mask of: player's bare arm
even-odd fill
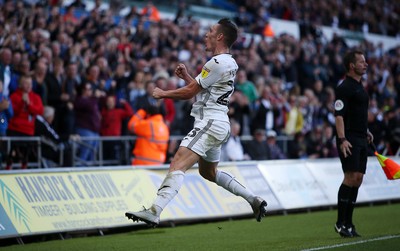
[[[183,80],[184,80],[186,84],[188,84],[192,82],[194,80],[192,76],[190,76],[185,65],[181,63],[176,67],[175,72],[176,76],[177,76]]]
[[[179,88],[175,90],[163,90],[159,88],[155,88],[153,92],[153,97],[157,99],[163,98],[180,99],[184,100],[186,99],[190,99],[193,97],[203,89],[201,87],[194,78],[189,75],[186,68],[184,64],[179,64],[175,70],[175,74],[180,78],[184,80],[186,84],[186,86]]]
[[[194,80],[192,82],[185,86],[177,89],[175,90],[163,90],[159,88],[155,88],[153,92],[153,97],[157,99],[166,98],[176,99],[185,100],[190,99],[196,95],[196,94],[202,90],[201,86]]]

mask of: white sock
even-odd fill
[[[252,203],[254,198],[254,194],[237,181],[234,176],[226,172],[217,170],[216,179],[215,183],[220,186],[234,194],[242,197],[251,204]]]
[[[185,173],[179,170],[168,173],[161,185],[157,193],[157,196],[153,204],[153,209],[156,213],[159,216],[168,203],[173,199],[180,189],[183,183],[185,175]]]

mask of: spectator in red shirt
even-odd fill
[[[40,96],[32,91],[32,78],[26,75],[22,75],[19,80],[19,87],[15,92],[11,94],[10,98],[14,112],[14,116],[10,120],[7,132],[7,136],[25,137],[34,135],[35,127],[35,119],[36,115],[42,115],[44,108]],[[28,159],[34,151],[34,146],[29,142],[23,142],[18,142],[12,144],[7,160],[7,164],[6,169],[11,169],[14,159],[21,160],[21,168],[26,170]]]
[[[122,133],[122,123],[132,116],[133,116],[134,112],[129,103],[122,99],[121,98],[119,102],[122,104],[122,108],[116,107],[116,97],[112,95],[108,95],[106,99],[106,103],[104,107],[101,112],[102,117],[101,124],[101,128],[100,132],[101,136],[120,136]],[[120,140],[107,140],[103,142],[103,159],[108,160],[113,159],[118,160],[122,159],[120,155],[121,151],[121,144]]]
[[[169,128],[173,122],[175,118],[176,111],[175,110],[174,100],[172,99],[166,98],[164,99],[163,100],[163,105],[165,109],[165,114],[163,114],[165,121],[165,122]],[[168,85],[167,80],[165,77],[160,77],[155,80],[156,87],[163,89],[168,89]]]
[[[79,23],[79,19],[74,15],[75,7],[71,5],[66,7],[66,12],[63,17],[63,22],[65,23],[70,22],[74,24],[78,24]]]

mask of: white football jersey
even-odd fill
[[[204,89],[196,95],[196,101],[192,107],[191,115],[197,119],[212,119],[230,122],[227,114],[229,101],[234,89],[234,82],[238,66],[231,54],[220,54],[213,57],[204,65],[200,74],[195,78],[197,82]]]

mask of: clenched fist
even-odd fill
[[[152,96],[156,99],[159,99],[164,97],[162,95],[164,91],[161,89],[157,87],[153,90]]]
[[[179,63],[175,70],[175,73],[179,78],[184,79],[187,75],[188,74],[187,71],[186,66],[184,64],[180,63],[180,65]]]

